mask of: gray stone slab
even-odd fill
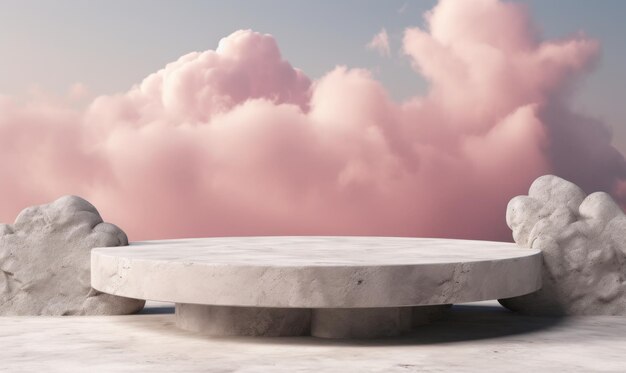
[[[334,340],[306,337],[282,337],[276,338],[248,337],[199,338],[197,334],[175,328],[174,314],[159,314],[166,305],[147,302],[146,311],[156,309],[155,313],[129,316],[0,317],[0,352],[1,370],[8,372],[171,372],[367,372],[384,373],[431,372],[624,372],[626,344],[626,316],[587,316],[562,319],[526,316],[507,311],[494,301],[473,305],[455,305],[443,320],[436,321],[408,335],[380,340]]]
[[[212,336],[265,336],[269,337],[290,336],[300,336],[309,334],[311,318],[311,309],[279,308],[243,307],[219,306],[211,306],[192,304],[175,304],[176,324],[179,328]]]
[[[370,338],[389,337],[396,336],[407,333],[411,330],[412,324],[412,307],[392,307],[390,308],[325,308],[315,309],[312,311],[311,330],[311,335],[315,337],[330,338]]]
[[[408,333],[413,329],[444,317],[452,305],[433,305],[429,306],[402,307],[374,308],[318,308],[312,310],[311,319],[311,335],[315,337],[344,339],[359,338],[376,338],[397,336]]]
[[[234,237],[137,242],[128,247],[92,249],[92,286],[101,291],[115,295],[168,302],[248,307],[315,308],[391,307],[444,304],[511,297],[532,292],[541,287],[541,254],[540,250],[522,249],[511,243],[440,239],[385,237]]]

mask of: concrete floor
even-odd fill
[[[290,338],[209,338],[175,329],[171,305],[151,303],[142,314],[130,316],[0,317],[0,371],[15,372],[35,371],[82,372],[209,372],[390,372],[444,371],[467,372],[539,371],[554,372],[626,371],[626,317],[582,317],[563,319],[525,317],[508,312],[494,301],[455,306],[445,319],[424,327],[408,336],[374,341],[347,341],[327,340],[308,337]]]

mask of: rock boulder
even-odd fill
[[[506,218],[508,226],[512,229],[515,242],[521,246],[542,250],[544,259],[543,272],[543,287],[538,291],[527,295],[499,300],[502,305],[512,310],[532,315],[626,315],[626,218],[621,209],[607,193],[598,192],[587,195],[575,184],[552,175],[546,175],[535,180],[530,188],[528,196],[517,196],[508,203]]]
[[[0,315],[94,315],[127,314],[137,312],[143,308],[144,301],[114,296],[96,291],[90,286],[90,249],[96,247],[128,245],[128,241],[125,233],[115,225],[104,222],[95,207],[82,198],[74,196],[65,196],[49,204],[26,208],[18,216],[13,225],[0,224]]]

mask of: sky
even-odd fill
[[[422,14],[437,3],[433,0],[411,1],[402,0],[282,1],[170,1],[166,0],[100,1],[60,0],[56,1],[2,0],[0,4],[0,49],[4,57],[0,74],[0,94],[15,94],[24,92],[36,87],[56,93],[66,92],[75,83],[82,83],[94,94],[114,93],[125,90],[151,72],[186,53],[215,48],[218,40],[238,29],[250,29],[275,36],[286,59],[313,78],[318,78],[338,64],[373,69],[394,98],[400,100],[426,90],[426,83],[411,71],[408,60],[399,51],[401,35],[406,27],[423,25]],[[603,118],[616,133],[615,144],[622,152],[626,152],[626,125],[622,118],[626,117],[626,68],[626,48],[624,43],[626,3],[620,0],[604,0],[600,2],[581,0],[549,0],[518,1],[527,4],[538,26],[545,36],[560,38],[582,31],[602,42],[602,54],[598,68],[582,83],[583,87],[576,93],[576,105],[593,116]],[[382,58],[363,47],[383,27],[389,34],[393,58]]]
[[[64,192],[82,194],[141,238],[189,235],[250,233],[331,233],[425,235],[506,239],[506,227],[485,228],[501,217],[508,198],[527,189],[532,178],[551,171],[581,183],[587,190],[607,190],[620,199],[622,165],[610,144],[625,153],[626,50],[624,46],[626,3],[619,1],[478,1],[471,5],[450,2],[424,1],[226,1],[54,1],[4,0],[0,2],[0,94],[6,101],[0,109],[0,141],[0,154],[14,163],[1,169],[1,189],[17,196],[0,207],[0,221],[7,221],[28,203],[41,203]],[[225,58],[165,68],[165,73],[199,69],[186,79],[205,82],[203,88],[187,80],[168,85],[161,77],[137,90],[143,79],[190,52],[216,50],[221,38],[231,38],[231,47],[220,53]],[[506,153],[498,142],[514,138],[504,132],[487,136],[487,128],[497,128],[502,121],[519,122],[519,159],[506,159],[496,165],[480,148]],[[268,125],[213,133],[186,133],[180,124],[217,126],[214,122],[260,121],[264,114]],[[478,224],[450,213],[435,213],[439,201],[474,209],[485,218]],[[503,57],[485,68],[480,44],[494,44]],[[268,151],[272,148],[292,150],[301,163],[284,164]],[[254,156],[225,149],[204,155],[205,147],[226,144],[255,150]],[[24,139],[24,148],[38,149],[40,158],[9,148],[10,139]],[[509,169],[520,175],[506,187],[491,185]],[[131,197],[158,184],[168,184],[140,202]],[[306,130],[276,129],[280,120],[302,123]],[[431,9],[440,14],[438,26],[430,25],[423,15]],[[557,44],[574,40],[569,47],[542,50],[540,41]],[[126,217],[110,206],[131,205],[137,212]],[[188,195],[175,206],[162,202],[179,192]],[[148,170],[135,181],[126,163]],[[464,144],[459,154],[439,151],[460,141]],[[239,162],[254,164],[253,170],[263,170],[255,180]],[[483,27],[495,35],[465,35],[467,30]],[[578,145],[585,148],[579,160],[565,148]],[[482,205],[462,199],[483,198],[483,193],[496,193]],[[81,144],[80,148],[59,150],[68,138]],[[303,197],[302,219],[291,219]],[[144,159],[127,149],[144,146]],[[271,109],[251,99],[274,100]],[[191,138],[207,136],[205,144],[190,143]],[[371,43],[384,30],[387,42]],[[336,92],[354,95],[353,101],[335,96]],[[301,113],[284,112],[286,106],[298,107]],[[403,136],[416,136],[413,143],[404,143]],[[416,26],[428,35],[407,32]],[[266,185],[255,184],[266,177],[274,180]],[[495,76],[490,69],[511,69]],[[336,125],[331,113],[346,120]],[[274,72],[269,77],[254,64]],[[542,110],[534,118],[525,110]],[[215,216],[204,212],[217,205]],[[439,48],[454,44],[452,53]],[[159,211],[167,216],[160,218],[150,217]],[[44,187],[35,186],[45,174]],[[468,68],[476,78],[462,75]],[[205,78],[211,69],[217,78]],[[316,153],[323,148],[329,158]],[[455,177],[463,187],[453,186]]]

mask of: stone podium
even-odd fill
[[[443,239],[390,237],[355,237],[287,236],[283,237],[238,237],[187,239],[135,242],[125,247],[92,249],[91,266],[92,286],[97,290],[126,297],[176,303],[176,323],[181,328],[214,336],[233,335],[289,336],[304,335],[331,338],[370,338],[402,334],[427,321],[454,303],[506,298],[534,292],[541,287],[541,251],[531,249],[523,249],[512,243]]]

